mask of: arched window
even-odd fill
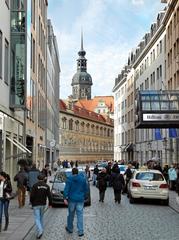
[[[66,117],[63,117],[62,120],[62,128],[65,129],[66,129],[66,121],[67,121]]]
[[[69,122],[69,130],[73,130],[73,119],[70,119]]]
[[[81,122],[81,131],[84,132],[84,128],[85,124],[84,122]]]
[[[79,121],[77,119],[75,122],[75,130],[78,131],[79,131]]]

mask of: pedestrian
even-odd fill
[[[90,170],[90,169],[89,165],[86,165],[85,172],[87,176],[88,180],[89,179],[91,175]]]
[[[76,160],[75,163],[75,167],[78,168],[78,160]]]
[[[117,166],[118,167],[114,168],[111,174],[111,179],[114,192],[114,198],[115,202],[116,202],[120,203],[121,201],[121,192],[124,187],[125,183],[124,178],[122,174],[120,174],[120,168]]]
[[[45,181],[47,184],[48,177],[51,176],[51,172],[49,164],[45,164],[45,168],[43,168],[41,173],[44,175],[45,175]]]
[[[74,163],[71,159],[70,164],[71,168],[73,168],[74,164]]]
[[[132,165],[130,164],[128,164],[128,168],[126,170],[124,174],[125,177],[126,175],[125,186],[123,192],[124,193],[128,193],[128,184],[130,180],[132,177],[132,170],[131,172]]]
[[[42,174],[41,173],[38,177],[38,181],[37,183],[33,185],[30,197],[30,201],[32,205],[34,214],[34,218],[37,230],[37,237],[35,238],[39,239],[42,237],[44,230],[43,219],[46,203],[48,198],[49,207],[51,207],[52,203],[51,195],[50,191],[50,187],[45,183],[45,176]]]
[[[94,187],[96,185],[96,181],[99,171],[98,165],[97,163],[93,171],[93,181],[92,179],[93,182]]]
[[[28,175],[26,171],[25,171],[23,167],[21,167],[19,172],[15,175],[14,180],[15,181],[17,181],[18,197],[19,208],[22,208],[25,204],[25,197],[27,186],[28,179]]]
[[[80,237],[84,235],[83,217],[83,213],[84,203],[85,197],[89,190],[86,179],[83,175],[78,173],[78,168],[73,168],[72,171],[72,175],[67,178],[64,191],[64,203],[69,206],[68,207],[67,225],[65,229],[68,233],[72,233],[73,231],[73,223],[75,212],[77,216],[77,226],[79,238]]]
[[[168,171],[169,180],[169,184],[170,190],[175,190],[176,185],[177,173],[175,168],[174,165],[171,165],[171,166]]]
[[[163,169],[163,173],[162,171],[164,177],[165,177],[166,182],[168,183],[168,177],[169,179],[168,172],[168,164],[165,164]]]
[[[99,173],[97,177],[97,186],[99,190],[99,200],[100,202],[104,202],[105,193],[107,186],[107,182],[109,179],[109,177],[108,177],[106,168],[103,168]]]
[[[29,191],[29,195],[31,193],[33,185],[38,182],[38,177],[40,173],[39,169],[36,168],[36,164],[34,163],[33,163],[31,168],[30,169],[28,173],[28,186],[27,186]]]
[[[2,229],[2,219],[3,213],[4,211],[5,219],[5,225],[4,230],[5,232],[8,228],[9,222],[9,215],[8,211],[9,207],[10,195],[12,192],[12,187],[10,179],[8,175],[4,172],[0,172],[0,233]]]

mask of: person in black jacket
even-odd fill
[[[125,187],[124,188],[123,193],[128,193],[128,189],[126,188],[128,188],[128,184],[130,180],[132,177],[132,170],[131,172],[132,165],[130,164],[128,164],[128,168],[126,170],[124,174],[126,177]]]
[[[104,202],[105,193],[107,186],[108,177],[106,168],[103,168],[99,173],[97,177],[97,186],[99,190],[99,200],[100,202]]]
[[[111,180],[114,191],[114,196],[115,202],[116,202],[120,203],[121,201],[121,191],[123,188],[125,184],[124,178],[122,174],[120,174],[120,170],[118,166],[118,164],[113,170],[111,176]]]
[[[10,179],[8,175],[4,172],[0,172],[0,231],[1,233],[2,223],[2,219],[3,211],[4,209],[5,221],[5,225],[4,230],[5,232],[8,228],[9,222],[9,215],[8,211],[9,207],[9,197],[12,191],[12,188]]]
[[[30,201],[32,205],[34,213],[35,225],[36,223],[37,231],[37,239],[39,239],[42,237],[44,229],[43,224],[43,217],[45,209],[47,199],[48,197],[49,205],[50,207],[52,203],[51,197],[50,188],[45,182],[45,176],[41,174],[38,176],[38,180],[39,180],[37,183],[33,185],[30,197]]]

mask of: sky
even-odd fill
[[[76,73],[77,65],[76,61],[78,57],[78,51],[80,50],[81,38],[81,29],[83,29],[84,50],[86,51],[87,65],[87,71],[92,77],[93,82],[92,89],[92,97],[97,96],[108,96],[113,95],[112,90],[114,86],[115,79],[118,75],[127,61],[130,51],[136,47],[145,34],[145,33],[150,31],[151,24],[156,21],[157,15],[165,6],[160,0],[48,0],[48,18],[51,19],[55,36],[56,34],[59,51],[61,72],[60,77],[60,98],[65,99],[72,94],[72,89],[71,84],[73,75]]]

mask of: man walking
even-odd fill
[[[49,205],[50,207],[52,202],[51,197],[50,188],[45,182],[45,176],[41,174],[41,175],[38,176],[38,180],[40,180],[35,184],[33,185],[30,197],[30,201],[32,205],[34,213],[35,225],[36,223],[37,231],[37,239],[39,239],[42,237],[44,229],[43,222],[43,217],[45,209],[47,199],[48,197]]]
[[[22,208],[25,204],[25,198],[26,190],[27,186],[28,176],[23,167],[21,167],[19,172],[18,172],[14,178],[14,181],[17,181],[18,197],[19,208]]]
[[[88,188],[87,181],[83,175],[79,174],[78,173],[78,169],[73,167],[72,172],[72,176],[68,177],[66,183],[64,191],[64,203],[69,206],[68,207],[68,213],[66,230],[69,234],[73,232],[73,224],[75,212],[76,212],[77,218],[77,225],[79,238],[80,237],[84,235],[83,220],[83,212],[85,196],[89,190]]]

